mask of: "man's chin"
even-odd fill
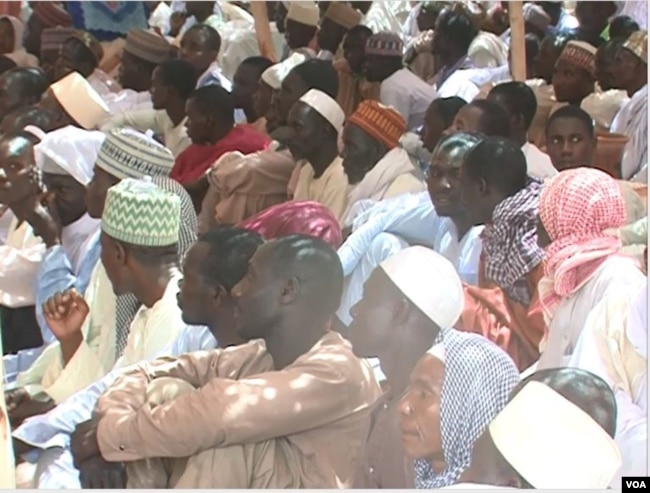
[[[441,217],[452,217],[457,215],[458,210],[458,206],[454,204],[446,202],[445,203],[433,202],[436,214]]]

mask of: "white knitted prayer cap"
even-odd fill
[[[457,322],[462,312],[464,304],[464,295],[461,281],[453,265],[444,257],[431,249],[420,246],[412,246],[401,251],[385,260],[379,266],[408,300],[416,306],[432,321],[440,328],[451,328]]]
[[[300,101],[306,104],[315,110],[329,122],[334,127],[337,132],[340,132],[343,126],[345,119],[345,115],[341,107],[333,98],[321,91],[316,89],[312,89],[300,98]]]

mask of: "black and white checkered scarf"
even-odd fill
[[[450,329],[443,329],[438,339],[444,349],[444,380],[441,393],[440,414],[441,441],[445,462],[445,470],[438,474],[432,469],[430,459],[418,459],[415,464],[415,484],[417,489],[436,489],[455,484],[470,462],[472,450],[476,440],[507,403],[510,393],[520,379],[517,367],[507,354],[491,342],[479,335]]]

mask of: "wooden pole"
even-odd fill
[[[524,82],[526,79],[526,65],[525,42],[525,31],[523,13],[523,2],[520,0],[509,1],[509,6],[508,10],[509,16],[511,33],[510,46],[511,54],[510,67],[512,80]]]
[[[263,56],[275,63],[278,59],[275,48],[269,22],[266,2],[260,1],[252,1],[250,4],[250,9],[254,19],[254,26],[261,56]]]

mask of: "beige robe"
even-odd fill
[[[241,346],[207,352],[192,353],[176,358],[163,358],[153,363],[145,363],[121,377],[100,397],[95,412],[100,418],[97,437],[102,456],[110,461],[132,462],[131,469],[145,467],[154,472],[149,484],[182,487],[265,487],[337,488],[350,486],[359,463],[364,428],[372,405],[381,393],[369,366],[354,355],[350,344],[335,332],[328,332],[306,353],[281,371],[273,371],[273,363],[263,341],[257,340]],[[163,377],[183,380],[197,390],[182,393],[172,387],[169,392],[180,396],[172,400],[162,392],[164,404],[154,405],[152,394],[161,394],[160,389],[152,389],[151,382]],[[179,458],[180,462],[164,460],[133,461],[156,457]],[[129,476],[141,478],[140,469],[129,471]]]
[[[314,201],[329,208],[336,218],[341,222],[342,217],[347,205],[350,186],[342,165],[342,159],[338,155],[319,178],[314,178],[314,170],[310,164],[303,165],[296,185],[294,196],[294,200],[303,201]]]
[[[367,440],[363,451],[361,463],[356,475],[353,488],[366,489],[415,489],[414,480],[414,464],[405,457],[402,444],[398,408],[400,400],[399,396],[395,397],[388,390],[374,405],[370,420],[367,426]]]

